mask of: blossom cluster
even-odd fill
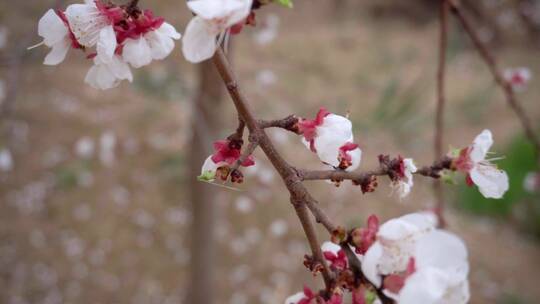
[[[302,135],[302,141],[309,150],[317,154],[322,163],[336,170],[353,171],[361,165],[362,151],[358,144],[354,143],[351,121],[346,117],[331,113],[322,107],[314,119],[299,118],[295,128],[296,132]],[[491,161],[496,159],[488,159],[489,151],[494,142],[491,131],[484,129],[474,140],[472,144],[464,148],[452,151],[448,154],[451,159],[450,166],[446,169],[463,173],[469,186],[476,185],[481,193],[487,198],[501,199],[509,187],[509,181],[506,172],[497,168]],[[391,160],[389,156],[379,155],[379,162],[387,169],[393,190],[402,198],[406,197],[411,191],[414,184],[413,176],[418,170],[413,159],[400,156]],[[369,180],[367,184],[361,184],[363,192],[372,192],[377,185],[376,180]],[[334,181],[338,186],[340,181]]]
[[[346,294],[350,294],[353,304],[366,304],[381,303],[381,297],[389,298],[401,304],[423,303],[427,304],[450,303],[454,304],[467,303],[469,299],[469,290],[468,275],[469,269],[467,249],[463,241],[453,234],[436,228],[438,218],[431,211],[404,215],[390,220],[379,226],[379,219],[373,215],[369,217],[367,227],[353,229],[345,239],[338,244],[326,241],[321,248],[325,259],[337,279],[331,296],[313,293],[308,287],[286,299],[285,304],[331,303],[336,304],[343,303]],[[360,271],[367,281],[363,284],[349,278],[356,271]],[[347,257],[346,251],[355,253]]]
[[[42,43],[52,49],[45,58],[44,65],[56,65],[64,61],[69,49],[77,49],[87,52],[87,58],[92,59],[94,64],[86,75],[85,82],[95,88],[102,89],[107,89],[115,87],[123,80],[132,81],[133,78],[130,67],[137,68],[150,64],[153,60],[161,60],[168,56],[174,48],[174,40],[179,40],[181,36],[172,25],[166,22],[160,17],[155,17],[151,10],[133,9],[127,6],[120,6],[98,0],[85,0],[85,2],[69,5],[65,11],[51,9],[39,20],[38,33],[43,39]]]

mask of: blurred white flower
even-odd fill
[[[251,10],[252,0],[195,0],[186,2],[189,8],[196,16],[192,18],[187,27],[183,39],[183,46],[182,50],[185,58],[189,61],[195,63],[201,62],[212,57],[217,48],[217,43],[216,38],[232,26],[246,18]]]
[[[503,75],[505,79],[512,87],[516,91],[520,91],[524,90],[527,86],[532,77],[532,74],[529,68],[525,67],[521,67],[517,68],[509,68],[505,70]]]
[[[263,46],[268,44],[272,42],[276,38],[278,34],[280,21],[279,16],[273,14],[269,14],[266,18],[262,24],[259,31],[256,32],[254,38],[256,43]]]
[[[1,150],[0,148],[0,171],[4,171],[5,172],[10,171],[14,168],[14,163],[12,155],[10,150],[6,148],[2,148]]]
[[[88,159],[92,157],[94,153],[95,147],[93,139],[87,136],[86,136],[77,140],[77,141],[75,145],[75,152],[77,156],[84,159]]]

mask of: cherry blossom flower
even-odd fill
[[[399,157],[399,168],[396,173],[398,174],[397,178],[393,183],[396,190],[398,194],[401,199],[405,198],[411,191],[413,184],[413,173],[417,172],[417,167],[415,166],[414,161],[410,158],[403,159],[402,157]]]
[[[506,69],[503,75],[506,81],[511,85],[513,89],[517,91],[521,91],[525,89],[532,76],[531,72],[528,68],[524,67],[519,67],[521,68]]]
[[[306,286],[303,291],[290,296],[286,299],[284,303],[287,304],[308,304],[312,303],[312,300],[314,300],[316,296],[311,289],[310,289]]]
[[[493,143],[492,133],[488,130],[483,130],[475,139],[472,145],[459,151],[459,155],[454,161],[454,165],[456,169],[465,173],[467,183],[470,187],[474,184],[478,186],[480,192],[487,198],[501,198],[508,189],[509,185],[508,177],[505,171],[499,169],[486,158],[489,150]]]
[[[398,303],[403,304],[423,303],[430,304],[463,304],[468,302],[470,296],[469,291],[468,275],[469,269],[467,249],[463,241],[453,234],[440,230],[435,230],[422,236],[417,242],[413,256],[416,262],[414,272],[405,279],[404,285],[399,292],[394,298]]]
[[[113,88],[119,85],[122,80],[127,80],[132,83],[133,77],[129,66],[119,55],[114,55],[109,62],[103,62],[100,57],[94,57],[94,66],[91,67],[86,76],[85,82],[94,88],[104,90]]]
[[[215,141],[214,145],[215,153],[207,158],[202,167],[201,174],[198,178],[199,180],[211,182],[217,177],[225,181],[231,173],[233,182],[234,182],[236,178],[233,174],[239,174],[230,171],[231,166],[241,157],[241,145],[234,141],[228,140]],[[251,155],[240,165],[244,167],[248,167],[255,164],[253,157]],[[241,183],[241,180],[237,181]]]
[[[343,169],[349,171],[355,170],[360,165],[362,152],[358,145],[353,142],[352,124],[350,120],[344,117],[328,112],[325,108],[321,108],[317,114],[315,120],[305,119],[299,119],[298,126],[300,132],[303,136],[302,141],[312,152],[316,153],[322,162],[335,168]]]
[[[189,9],[197,15],[191,19],[186,29],[183,41],[183,54],[188,61],[195,63],[201,62],[212,57],[216,50],[218,43],[215,38],[225,33],[227,29],[248,17],[251,9],[252,0],[193,0],[187,2]]]
[[[381,275],[388,275],[405,271],[414,251],[416,242],[422,235],[434,230],[437,222],[436,216],[431,213],[423,212],[425,213],[414,213],[390,220],[383,224],[379,229],[377,235],[377,241],[374,242],[365,253],[362,260],[362,270],[365,275],[375,286],[380,287],[382,282]]]
[[[85,4],[73,4],[68,6],[65,12],[66,17],[75,37],[79,44],[85,47],[91,47],[96,46],[97,52],[97,56],[101,62],[108,63],[112,61],[118,44],[114,28],[114,24],[124,18],[124,11],[118,6],[104,4],[99,0],[85,0]]]
[[[325,260],[329,262],[331,268],[339,270],[346,270],[348,263],[347,257],[344,250],[338,245],[332,242],[327,241],[322,244],[321,249]]]
[[[82,48],[82,46],[78,43],[70,29],[65,16],[63,12],[50,9],[39,19],[38,28],[38,35],[44,39],[42,43],[51,48],[51,50],[45,58],[43,63],[46,65],[56,65],[63,62],[70,48]]]
[[[147,10],[139,15],[126,29],[119,30],[118,41],[123,44],[122,53],[123,59],[135,68],[139,68],[148,64],[153,60],[161,60],[167,57],[172,51],[175,45],[173,39],[177,40],[182,37],[171,24],[164,22],[164,18],[156,18],[151,11]]]

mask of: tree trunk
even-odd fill
[[[206,183],[197,181],[196,177],[200,174],[201,167],[206,158],[211,152],[211,143],[215,139],[214,132],[219,128],[219,108],[224,92],[221,80],[211,61],[209,60],[198,65],[199,81],[198,93],[194,101],[192,126],[193,134],[190,147],[190,168],[189,172],[192,209],[193,219],[192,223],[191,266],[190,288],[188,294],[188,303],[201,304],[213,304],[215,295],[214,276],[214,270],[216,266],[215,255],[214,225],[216,215],[214,206],[216,194],[215,187]]]

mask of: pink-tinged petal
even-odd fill
[[[141,37],[137,39],[127,39],[124,46],[122,55],[125,61],[135,68],[139,68],[146,65],[150,64],[152,60],[152,52],[149,45],[147,41],[144,37]]]
[[[378,267],[381,258],[383,254],[383,248],[379,242],[375,242],[369,249],[364,256],[361,264],[362,268],[362,271],[366,278],[378,288],[380,287],[382,282]]]
[[[489,150],[493,144],[493,140],[491,131],[486,129],[481,132],[475,139],[473,143],[472,148],[470,152],[470,159],[474,162],[480,162],[484,160]]]
[[[504,193],[509,189],[509,181],[508,176],[505,171],[500,170],[493,166],[489,165],[483,165],[479,164],[473,168],[470,172],[470,177],[473,182],[478,186],[479,190],[485,198],[490,198],[499,199],[503,197]]]
[[[71,42],[67,39],[65,39],[58,42],[53,45],[51,50],[45,58],[44,60],[44,64],[47,65],[56,65],[64,61],[69,50],[71,46]]]
[[[255,161],[253,156],[251,155],[249,156],[245,159],[245,161],[240,165],[244,167],[249,167],[255,165]]]
[[[209,24],[203,19],[199,17],[192,18],[187,27],[182,42],[182,49],[184,57],[189,61],[193,63],[198,63],[211,58],[214,54],[217,48],[216,41],[216,37],[219,33]]]
[[[106,26],[100,31],[96,49],[97,49],[97,55],[102,62],[110,62],[114,56],[117,45],[116,35],[114,30],[112,26]]]
[[[42,37],[44,40],[45,45],[51,47],[55,44],[61,42],[67,38],[69,34],[69,30],[62,20],[54,10],[49,9],[43,17],[39,20],[38,27],[38,35]]]

